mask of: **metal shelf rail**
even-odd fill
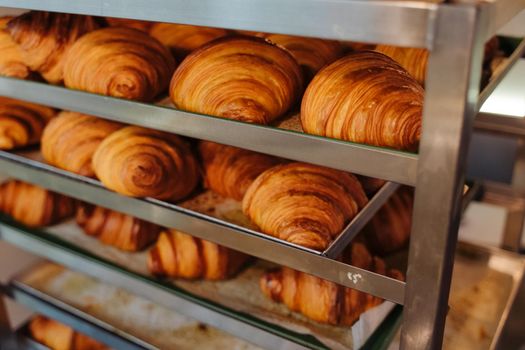
[[[402,347],[410,349],[439,348],[442,340],[460,212],[467,150],[478,106],[487,95],[478,96],[484,42],[525,6],[525,0],[447,1],[442,3],[418,1],[312,0],[216,0],[212,2],[188,2],[183,0],[131,1],[124,6],[120,0],[48,0],[0,0],[0,6],[171,22],[320,37],[324,38],[427,48],[430,52],[426,83],[422,136],[418,155],[332,140],[179,111],[28,82],[0,78],[0,95],[10,96],[126,122],[169,131],[188,136],[220,142],[289,158],[311,162],[415,186],[415,202],[406,286],[384,278],[377,279],[369,273],[354,287],[405,304],[401,343]],[[153,201],[134,200],[129,202],[96,186],[88,187],[120,211],[124,207],[130,211],[137,207],[150,212],[152,216],[163,217],[161,207]],[[332,266],[321,264],[328,258],[310,253],[302,259],[286,258],[294,267],[301,266],[303,271],[313,272],[321,266],[330,275]],[[25,170],[40,171],[42,176],[32,181],[57,187],[59,182],[54,180],[68,176],[49,173],[33,164]],[[262,249],[268,254],[285,256],[295,248],[282,249],[273,253],[266,251],[275,248],[271,239],[260,237],[263,247],[245,247],[248,254]],[[201,228],[201,219],[187,214],[178,224]],[[352,275],[346,274],[331,278],[340,282]],[[83,180],[69,183],[69,187],[80,185]]]

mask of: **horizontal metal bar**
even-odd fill
[[[279,129],[186,112],[166,107],[146,104],[87,93],[29,81],[0,77],[0,95],[52,106],[58,108],[96,115],[104,118],[170,132],[186,136],[213,141],[291,159],[317,164],[409,185],[414,185],[417,165],[417,155],[403,152],[347,142]]]
[[[525,8],[525,0],[493,0],[489,1],[485,1],[480,4],[482,11],[486,11],[488,22],[487,34],[486,38],[487,40],[491,37],[496,34],[498,30],[502,27],[521,11]]]
[[[59,0],[0,0],[0,6],[19,8],[104,16],[119,17],[166,22],[170,22],[244,30],[268,32],[375,43],[386,43],[394,45],[417,47],[427,47],[432,36],[427,33],[433,27],[432,22],[436,4],[413,1],[378,1],[356,0],[349,1],[329,0],[215,0],[197,1],[175,0],[84,0],[67,1]]]
[[[523,118],[508,116],[486,113],[479,113],[475,121],[474,126],[476,130],[480,131],[498,133],[524,138],[525,136],[525,117]]]
[[[365,226],[392,195],[399,187],[401,185],[387,181],[382,187],[367,204],[356,216],[352,221],[334,241],[330,245],[322,254],[330,258],[336,258],[340,256],[343,251],[348,245]]]
[[[162,282],[151,280],[145,277],[110,264],[106,264],[81,253],[48,241],[40,237],[35,238],[28,235],[21,229],[4,224],[0,224],[0,238],[33,253],[102,281],[127,290],[135,294],[176,312],[222,330],[259,346],[270,349],[303,349],[304,347],[277,334],[262,321],[253,320],[249,322],[236,318],[236,313],[223,307],[194,299],[190,299],[184,294],[180,294],[165,286]]]
[[[3,174],[45,187],[51,190],[71,196],[87,202],[111,208],[117,208],[121,212],[167,227],[172,227],[199,237],[251,255],[327,279],[345,286],[357,289],[397,303],[402,305],[405,283],[397,280],[324,257],[320,252],[295,245],[258,232],[171,204],[152,199],[142,199],[123,196],[106,189],[97,181],[73,174],[27,158],[5,152],[0,152],[0,170]],[[357,274],[362,277],[356,281],[352,276]]]
[[[116,349],[157,349],[157,348],[139,339],[108,324],[57,299],[43,293],[18,281],[12,281],[9,285],[3,288],[7,295],[16,302],[55,320],[68,325],[76,330],[109,346]]]

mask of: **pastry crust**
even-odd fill
[[[8,76],[23,79],[29,76],[30,70],[25,63],[22,51],[19,46],[15,43],[6,29],[7,27],[7,23],[14,17],[1,17],[0,20],[0,75]]]

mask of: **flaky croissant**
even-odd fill
[[[125,27],[132,28],[143,31],[147,33],[154,24],[154,22],[138,20],[129,19],[125,18],[121,18],[105,17],[106,21],[110,26],[115,27]]]
[[[377,45],[375,50],[388,56],[401,65],[413,77],[423,86],[425,82],[427,61],[428,63],[429,52],[427,49],[417,48],[409,48],[384,45]]]
[[[6,30],[7,24],[13,17],[2,17],[0,20],[0,75],[9,76],[24,79],[30,75],[30,71],[24,61],[22,51],[18,45],[12,39],[10,35]]]
[[[52,165],[84,176],[93,177],[95,176],[92,166],[92,158],[95,151],[103,140],[109,135],[125,126],[122,124],[75,112],[63,111],[47,125],[42,136],[41,147],[42,154],[47,163]]]
[[[96,175],[106,187],[119,193],[130,196],[139,197],[151,197],[159,199],[173,201],[184,198],[194,190],[200,180],[198,164],[187,143],[181,138],[175,135],[159,131],[133,126],[128,126],[113,133],[100,144],[93,157],[92,163]]]
[[[34,227],[48,226],[59,222],[64,219],[73,215],[76,203],[74,199],[50,191],[34,185],[16,180],[10,180],[0,185],[0,211],[8,215],[27,226]]]
[[[199,148],[204,168],[206,187],[223,196],[232,198],[241,201],[247,189],[257,176],[266,170],[282,162],[282,160],[271,156],[238,148],[207,141],[201,141]]]
[[[301,122],[303,129],[307,133],[341,139],[354,142],[405,150],[414,151],[418,148],[421,131],[422,112],[424,96],[423,88],[401,66],[385,55],[372,51],[361,51],[349,55],[327,66],[315,76],[304,94],[301,107]]]
[[[228,31],[224,29],[180,24],[166,23],[155,23],[151,28],[149,34],[171,49],[171,50],[176,58],[181,60],[191,52],[203,45],[213,40],[227,35]]]
[[[325,40],[313,38],[276,34],[263,34],[262,36],[268,40],[288,50],[297,61],[303,70],[305,81],[311,80],[316,73],[324,66],[333,62],[343,55],[342,46],[336,41]]]
[[[39,315],[34,317],[29,324],[29,330],[33,338],[38,342],[48,347],[53,350],[109,350],[108,347],[89,337],[76,331],[68,326],[51,319]]]
[[[158,276],[165,276],[174,278],[197,279],[219,280],[228,278],[236,274],[247,261],[250,258],[244,254],[202,239],[196,238],[176,230],[172,229],[161,233],[155,246],[149,251],[148,260],[148,267],[151,273]]]
[[[360,182],[366,194],[370,197],[374,195],[386,182],[386,181],[382,179],[364,176],[360,175],[356,175],[356,176]]]
[[[0,149],[5,150],[9,150],[32,145],[39,143],[45,126],[53,117],[56,113],[54,109],[44,106],[4,97],[0,97]]]
[[[91,32],[80,39],[73,45],[65,58],[64,65],[64,83],[67,87],[110,96],[142,101],[150,101],[167,87],[171,75],[175,67],[175,61],[167,48],[155,39],[143,32],[135,29],[124,27],[110,27]]]
[[[282,267],[276,270],[270,271],[263,275],[260,280],[260,287],[265,295],[275,301],[283,303],[292,310],[298,312],[315,321],[335,325],[351,325],[357,321],[362,313],[375,306],[382,303],[382,299],[359,291],[341,286],[337,284],[302,272],[296,271],[286,267]],[[387,274],[392,278],[403,279],[402,274],[396,270],[387,271],[385,264],[380,258],[372,257],[364,245],[356,243],[351,246],[349,255],[351,255],[347,262],[355,266],[381,274]]]
[[[158,225],[121,213],[115,211],[92,205],[85,203],[81,203],[78,207],[76,214],[76,223],[83,229],[86,234],[97,238],[104,243],[126,251],[139,251],[155,241],[161,229]]]
[[[383,205],[363,230],[360,235],[366,241],[367,245],[375,254],[382,255],[398,250],[404,247],[408,242],[410,234],[412,221],[413,193],[411,189],[405,188],[401,188]]]
[[[346,223],[353,218],[367,202],[367,198],[358,180],[354,175],[340,171],[304,163],[291,163],[276,166],[259,175],[247,190],[243,200],[243,211],[263,232],[287,241],[313,249],[323,250],[340,233]]]
[[[16,43],[20,45],[25,63],[34,71],[38,72],[49,82],[55,84],[61,83],[63,79],[63,70],[64,58],[73,43],[84,34],[100,27],[98,22],[94,17],[68,14],[34,11],[31,11],[15,18],[10,21],[7,26],[7,30]]]
[[[299,65],[289,53],[259,38],[251,37],[226,37],[206,44],[189,55],[176,70],[170,85],[170,96],[176,107],[188,111],[260,124],[267,124],[286,113],[297,100],[302,89],[302,77]]]

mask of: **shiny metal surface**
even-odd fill
[[[513,117],[494,114],[484,113],[479,113],[476,118],[474,126],[477,130],[487,132],[493,132],[507,135],[520,137],[525,138],[525,118],[519,118]]]
[[[466,158],[474,117],[477,110],[478,93],[486,26],[486,19],[478,9],[471,7],[440,6],[437,17],[434,47],[429,60],[427,75],[422,137],[420,146],[412,231],[410,245],[401,346],[405,349],[441,349],[454,257],[454,252],[461,209],[461,197],[463,188]]]
[[[0,170],[6,175],[39,185],[84,201],[110,208],[117,208],[121,212],[154,222],[162,226],[175,228],[193,235],[246,253],[270,261],[318,276],[346,286],[379,296],[397,303],[402,303],[404,295],[404,282],[399,281],[327,258],[320,252],[289,243],[258,232],[171,204],[152,199],[141,199],[123,196],[106,189],[97,181],[70,173],[23,157],[0,151]],[[382,196],[384,202],[389,196]],[[352,278],[359,274],[359,279]]]
[[[433,15],[437,5],[432,3],[417,1],[353,0],[349,1],[329,0],[201,0],[197,1],[175,0],[83,0],[68,1],[59,0],[0,0],[0,6],[19,8],[94,15],[170,22],[245,30],[291,34],[324,38],[375,43],[387,43],[395,45],[417,47],[429,47],[433,36],[428,34],[428,29],[433,27]]]
[[[170,108],[145,104],[72,90],[40,83],[0,77],[0,95],[22,99],[63,109],[76,111],[122,122],[175,133],[181,135],[208,140],[296,160],[317,164],[414,186],[417,166],[417,155],[409,153],[352,143],[273,128],[180,111]]]
[[[487,20],[485,39],[488,40],[491,36],[495,35],[498,30],[525,8],[525,0],[489,0],[482,3],[477,0],[481,4],[480,6],[485,13]]]

